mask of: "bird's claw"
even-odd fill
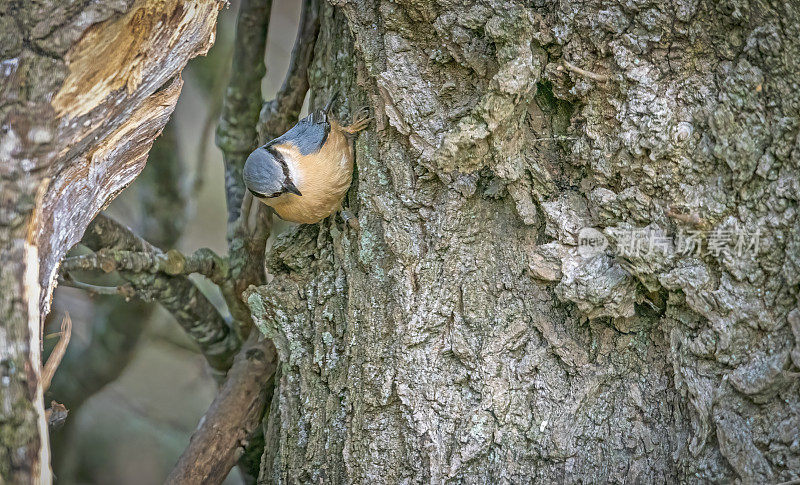
[[[369,123],[372,119],[369,108],[365,106],[358,111],[356,113],[353,120],[353,123],[346,127],[343,127],[345,131],[351,134],[355,134],[365,129]]]
[[[341,210],[341,216],[345,224],[352,229],[357,230],[361,227],[358,220],[349,210]]]

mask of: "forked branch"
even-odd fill
[[[135,296],[142,299],[158,301],[164,308],[170,312],[181,326],[197,344],[212,369],[219,374],[224,374],[230,366],[234,356],[240,347],[241,343],[236,333],[232,330],[213,305],[186,276],[155,273],[139,273],[123,271],[119,274],[129,283]],[[83,237],[82,242],[92,250],[99,251],[103,248],[122,253],[129,251],[150,254],[164,254],[162,251],[135,234],[130,229],[101,213],[92,221]]]

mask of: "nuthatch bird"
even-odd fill
[[[282,219],[299,223],[312,224],[320,221],[337,210],[351,184],[354,160],[352,141],[354,135],[365,128],[370,119],[365,115],[357,117],[351,125],[343,126],[328,116],[328,112],[336,96],[335,94],[324,109],[313,113],[302,119],[286,133],[258,148],[250,154],[245,164],[243,173],[245,185],[255,198],[272,207]]]

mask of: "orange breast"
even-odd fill
[[[331,130],[323,147],[318,153],[304,156],[292,145],[276,146],[284,155],[288,163],[293,163],[297,176],[292,178],[302,195],[284,194],[276,198],[263,200],[267,204],[272,206],[281,218],[288,221],[309,224],[316,223],[330,215],[338,209],[352,181],[353,159],[352,147],[338,123],[331,121]]]

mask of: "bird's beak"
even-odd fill
[[[302,194],[297,188],[292,181],[288,180],[284,182],[283,186],[286,191],[294,194],[300,196],[302,196]]]

